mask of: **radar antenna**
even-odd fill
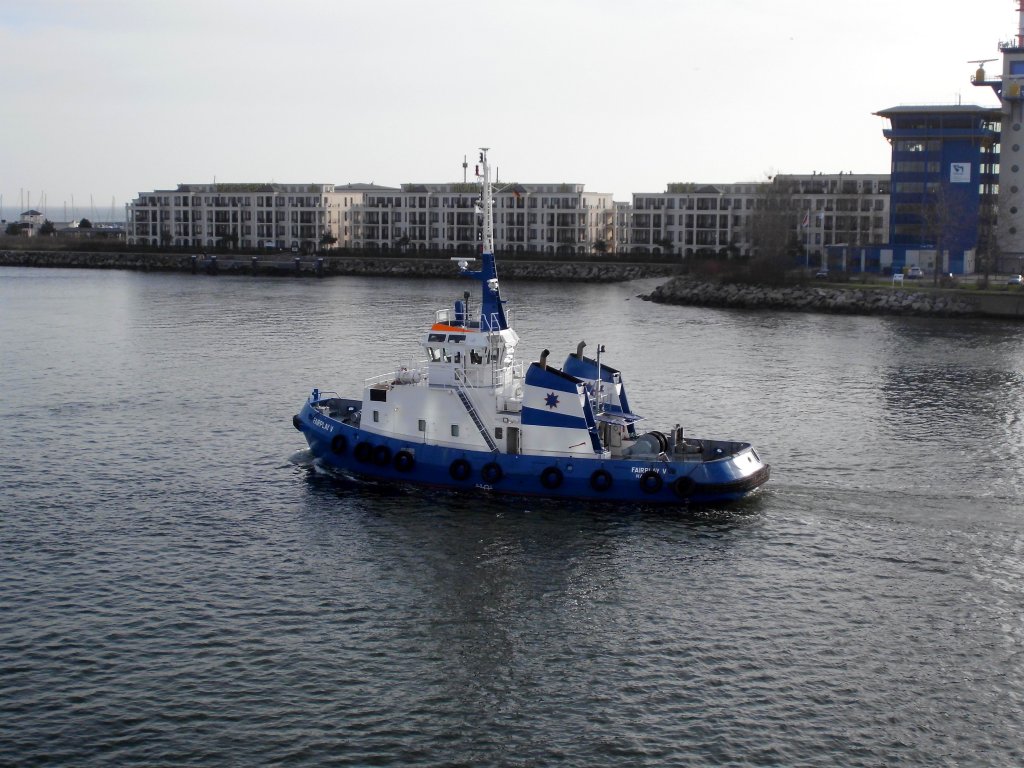
[[[985,64],[998,60],[993,58],[992,59],[976,60],[971,60],[966,63],[972,63],[977,65],[976,72],[972,79],[972,83],[979,85],[987,84],[987,81],[985,69]]]

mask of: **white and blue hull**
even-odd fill
[[[648,459],[608,459],[545,455],[509,454],[419,443],[368,432],[325,414],[318,404],[330,404],[330,398],[315,402],[311,397],[292,422],[304,435],[314,456],[327,466],[364,478],[480,493],[536,496],[587,501],[660,505],[701,505],[731,502],[743,498],[769,479],[770,470],[749,444],[728,443],[730,450],[721,457],[714,456],[717,441],[690,441],[705,448],[684,461],[664,461],[652,456]]]

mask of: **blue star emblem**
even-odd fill
[[[555,393],[551,392],[545,396],[545,402],[546,406],[552,409],[556,408],[558,406],[559,398]]]

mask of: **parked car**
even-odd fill
[[[923,276],[923,271],[920,267],[916,266],[912,266],[908,269],[906,277],[912,280],[917,279],[921,279]]]
[[[1019,274],[1015,275],[1011,275],[1008,280],[1007,283],[1008,286],[1024,286],[1024,277]]]
[[[829,270],[822,268],[817,271],[814,275],[815,279],[828,279],[829,275]]]

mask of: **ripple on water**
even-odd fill
[[[1024,546],[1019,530],[1022,344],[1017,326],[873,318],[830,318],[660,307],[633,300],[625,286],[510,285],[509,295],[521,308],[524,347],[575,350],[580,326],[627,373],[631,399],[644,411],[665,411],[692,433],[750,438],[773,467],[773,482],[743,504],[678,513],[471,496],[381,486],[323,471],[302,446],[289,418],[312,385],[346,392],[415,353],[423,307],[446,305],[458,281],[392,281],[404,299],[391,302],[378,280],[293,281],[7,269],[0,283],[1,415],[20,428],[0,431],[0,606],[0,763],[88,765],[614,765],[1021,764],[1020,612]]]

